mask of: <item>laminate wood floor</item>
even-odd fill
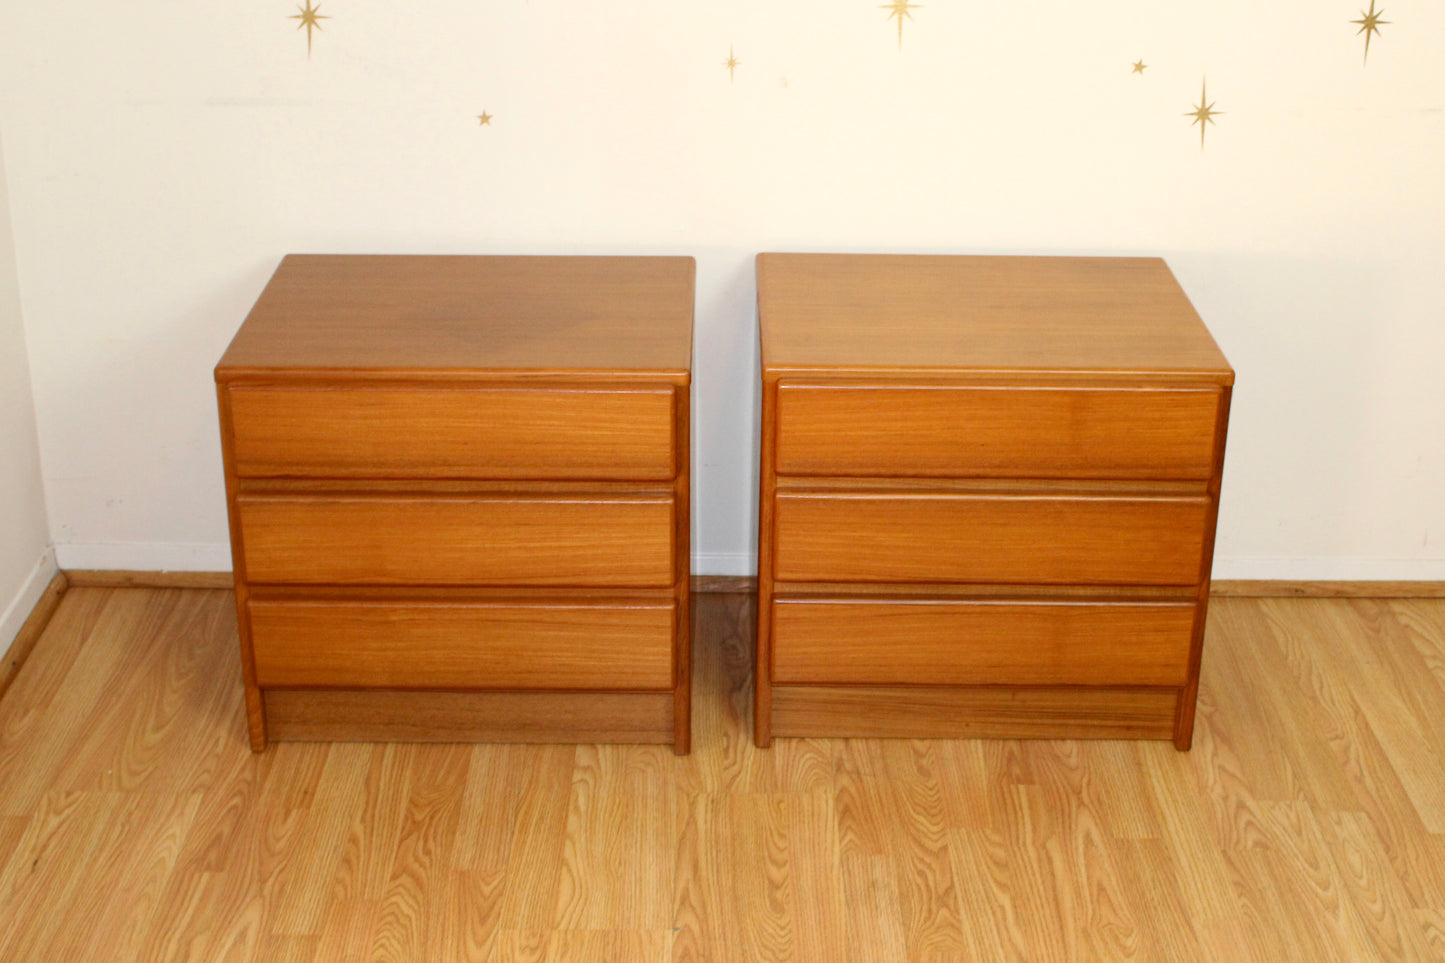
[[[677,758],[666,747],[279,744],[258,757],[247,749],[231,595],[220,590],[73,588],[0,706],[0,961],[27,961],[740,961],[1051,960],[1306,961],[1445,960],[1445,601],[1217,599],[1211,609],[1194,751],[1179,754],[1168,743],[785,740],[759,751],[749,741],[752,600],[745,596],[698,596],[694,755]]]

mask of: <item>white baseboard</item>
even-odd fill
[[[47,547],[16,595],[10,601],[0,616],[0,657],[7,652],[34,608],[58,570],[56,552]]]
[[[233,567],[229,543],[101,543],[60,543],[55,549],[60,568],[64,570],[227,572]]]
[[[754,576],[758,573],[756,556],[750,553],[694,553],[691,558],[691,571],[694,576]]]
[[[1445,558],[1375,558],[1344,557],[1322,558],[1273,557],[1234,558],[1215,556],[1211,578],[1218,580],[1312,581],[1445,581]]]

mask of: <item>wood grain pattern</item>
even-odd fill
[[[674,476],[673,389],[579,390],[562,387],[517,388],[344,386],[316,387],[238,385],[228,388],[234,428],[234,459],[240,477],[397,478],[478,478],[668,480]]]
[[[268,723],[278,740],[317,740],[424,742],[580,742],[665,743],[673,740],[673,698],[671,692],[544,691],[469,690],[455,691],[389,689],[281,688],[263,691]]]
[[[1079,376],[1095,380],[1108,375],[1136,383],[1162,379],[1179,382],[1182,372],[1204,384],[1232,385],[1234,374],[1163,260],[1155,258],[1100,258],[790,254],[763,253],[757,257],[758,296],[770,309],[760,315],[763,367],[773,373],[826,371],[907,380],[923,372],[942,372],[955,379],[963,370],[979,381],[1025,372],[1033,381],[1046,374],[1064,383]]]
[[[1204,497],[1126,497],[917,494],[816,494],[788,491],[776,495],[772,576],[778,581],[859,582],[1006,582],[1041,584],[1193,585],[1200,577],[1205,516],[1211,503]]]
[[[1233,372],[1164,262],[1158,259],[870,255],[762,254],[757,261],[762,380],[756,714],[757,745],[770,746],[776,711],[790,712],[798,734],[825,735],[828,718],[849,735],[927,735],[930,719],[940,735],[1068,734],[1077,723],[1096,735],[1159,737],[1157,711],[1169,701],[1175,747],[1190,748]],[[1125,625],[1127,610],[1067,608],[1062,603],[1132,603],[1172,594],[1192,596],[1192,618],[1179,609],[1169,623]],[[1142,723],[1127,684],[1156,685]],[[1056,609],[985,608],[1008,599],[1060,603]],[[990,685],[1042,684],[1040,691],[987,691]],[[1042,728],[1021,706],[1047,707]],[[848,596],[875,608],[848,609]],[[1109,727],[1110,705],[1122,714]]]
[[[432,689],[671,689],[674,681],[673,643],[676,613],[674,604],[615,601],[611,604],[387,600],[252,599],[249,604],[258,683],[263,687],[308,687]]]
[[[759,495],[758,520],[758,578],[755,641],[755,687],[753,697],[753,735],[757,747],[769,747],[772,741],[771,701],[772,629],[771,613],[774,593],[776,514],[778,487],[777,458],[777,408],[778,382],[764,373],[761,402]]]
[[[908,685],[1135,685],[1180,687],[1185,683],[1195,607],[1186,603],[1093,603],[777,598],[773,606],[773,683]]]
[[[1173,739],[1176,749],[1187,752],[1192,746],[1194,723],[1197,710],[1199,678],[1210,593],[1210,582],[1216,537],[1219,503],[1222,486],[1222,475],[1233,390],[1232,386],[1225,386],[1221,390],[1213,441],[1215,447],[1213,461],[1215,468],[1208,482],[1209,502],[1204,521],[1200,576],[1194,589],[1197,610],[1188,663],[1188,680],[1181,690],[1177,704]]]
[[[647,719],[646,743],[668,735],[679,754],[690,748],[689,538],[689,401],[695,268],[691,258],[292,255],[282,261],[215,369],[248,734],[258,753],[278,731],[300,738],[590,738],[626,736]],[[601,592],[654,589],[646,605],[598,605]],[[537,589],[546,589],[573,606],[542,608]],[[345,913],[372,913],[365,901],[345,906]],[[394,906],[381,906],[381,925],[391,926]]]
[[[691,751],[692,641],[691,627],[692,591],[691,578],[692,556],[691,474],[689,469],[691,445],[691,416],[690,393],[686,390],[676,393],[673,435],[676,454],[674,459],[679,468],[673,481],[673,530],[672,534],[674,626],[671,653],[673,669],[673,751],[685,755]]]
[[[334,255],[285,256],[217,367],[217,379],[224,382],[249,375],[278,379],[312,377],[320,370],[335,378],[404,374],[407,378],[533,380],[559,374],[617,379],[619,373],[687,385],[691,365],[694,261],[689,257],[629,257]]]
[[[887,960],[1430,961],[1445,951],[1445,837],[1437,824],[1445,748],[1436,732],[1445,697],[1445,604],[1434,600],[1214,599],[1210,610],[1194,750],[1184,755],[1163,742],[778,738],[764,751],[749,739],[754,599],[704,594],[696,599],[696,751],[681,758],[662,746],[285,743],[253,756],[242,735],[235,612],[229,591],[79,588],[69,590],[0,707],[0,960],[296,961],[375,960],[590,961]],[[1157,719],[1167,734],[1173,708],[1161,704]]]
[[[674,504],[671,498],[602,496],[596,498],[313,496],[241,496],[236,499],[249,582],[325,585],[493,585],[663,587],[674,584]]]
[[[786,475],[987,478],[1206,479],[1212,475],[1214,424],[1219,401],[1218,389],[1049,388],[879,384],[863,385],[780,382],[778,389],[777,473]]]
[[[1178,690],[1161,688],[1080,687],[816,685],[781,685],[772,685],[773,711],[772,727],[774,736],[861,738],[1043,738],[1158,739],[1170,735]]]

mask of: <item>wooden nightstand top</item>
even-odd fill
[[[756,258],[764,376],[796,372],[882,376],[950,375],[1051,376],[1063,380],[1120,377],[1233,384],[1233,371],[1163,260],[1151,258],[762,254]]]
[[[370,255],[290,255],[284,258],[216,369],[218,381],[245,376],[473,377],[534,379],[558,376],[651,378],[686,385],[691,366],[695,263],[690,257],[564,257]]]

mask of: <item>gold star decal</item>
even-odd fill
[[[729,71],[730,79],[730,83],[734,78],[734,73],[737,66],[740,65],[740,61],[735,57],[732,45],[730,45],[729,57],[722,65]]]
[[[1191,112],[1187,112],[1183,116],[1191,116],[1195,120],[1190,124],[1198,123],[1201,128],[1201,151],[1204,146],[1204,138],[1206,126],[1215,122],[1213,118],[1223,112],[1213,110],[1213,104],[1208,102],[1205,83],[1202,81],[1200,104]]]
[[[1356,35],[1363,33],[1365,37],[1364,59],[1367,61],[1371,35],[1380,35],[1379,26],[1388,24],[1391,22],[1380,20],[1383,10],[1377,13],[1375,9],[1375,0],[1370,0],[1370,6],[1368,12],[1362,10],[1362,19],[1350,22],[1361,26]]]
[[[1141,59],[1132,64],[1132,73],[1142,75],[1147,67]]]
[[[484,110],[482,114],[477,116],[481,126],[489,126],[493,118],[493,115],[491,115]]]
[[[890,10],[888,20],[897,19],[898,23],[898,41],[900,52],[902,43],[904,19],[913,20],[910,10],[920,8],[921,5],[913,4],[905,0],[892,0],[887,4],[881,5],[879,9]]]
[[[299,20],[298,30],[303,29],[307,30],[308,52],[308,59],[311,53],[313,34],[313,30],[321,30],[319,19],[331,19],[326,15],[319,15],[319,6],[313,8],[310,0],[305,0],[305,6],[297,9],[301,11],[298,15],[294,15],[289,18]]]

